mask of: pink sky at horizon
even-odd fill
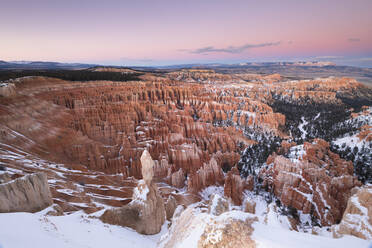
[[[86,0],[48,1],[39,0],[33,1],[3,0],[0,10],[0,60],[33,60],[94,63],[148,65],[155,64],[211,61],[250,61],[285,59],[312,59],[322,57],[339,58],[369,61],[372,55],[372,0],[331,0],[297,1],[293,0],[239,1],[206,0],[200,1],[147,1],[143,0],[133,1],[90,1]]]

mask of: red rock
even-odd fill
[[[361,184],[353,175],[352,164],[349,162],[341,159],[329,150],[329,144],[322,139],[317,139],[312,143],[304,143],[305,154],[297,162],[293,162],[289,159],[282,156],[274,155],[268,159],[267,164],[271,164],[270,168],[261,170],[260,175],[264,182],[263,184],[268,190],[272,190],[275,195],[279,198],[284,205],[293,207],[302,211],[306,214],[310,213],[315,215],[320,221],[322,225],[331,225],[340,221],[352,188]],[[324,166],[325,164],[332,165],[331,167]]]
[[[219,185],[223,184],[224,179],[223,174],[221,167],[219,167],[215,159],[213,157],[208,164],[204,164],[199,170],[189,175],[188,182],[188,191],[196,193],[197,192],[198,192],[204,188],[213,185]]]
[[[244,183],[241,177],[240,177],[238,169],[235,167],[230,171],[228,172],[225,180],[224,189],[224,193],[225,197],[230,198],[231,198],[234,204],[236,205],[240,205],[243,203],[242,202]]]
[[[185,176],[183,171],[182,168],[176,172],[172,174],[171,173],[170,180],[170,184],[175,187],[180,188],[182,188],[185,184]]]

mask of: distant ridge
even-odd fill
[[[330,62],[308,61],[286,62],[247,62],[234,64],[212,63],[206,63],[180,64],[164,66],[115,66],[94,64],[74,63],[66,63],[42,61],[6,61],[0,60],[0,71],[37,70],[84,70],[89,69],[90,71],[113,72],[129,73],[140,72],[164,73],[182,69],[212,69],[222,73],[247,73],[270,74],[278,73],[284,76],[302,79],[309,79],[313,78],[334,76],[341,77],[352,77],[367,85],[372,86],[372,68],[367,68],[348,66],[336,65]]]
[[[96,64],[73,63],[47,62],[49,61],[43,62],[45,61],[11,61],[7,62],[7,61],[0,60],[0,70],[48,70],[65,69],[70,70],[85,69],[97,66]]]

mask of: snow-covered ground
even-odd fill
[[[360,150],[364,147],[369,147],[370,142],[365,139],[359,139],[358,134],[358,133],[353,135],[347,134],[344,137],[338,138],[333,141],[332,142],[333,145],[338,145],[341,150],[344,150],[348,148],[346,147],[350,147],[352,149],[354,149],[354,147],[356,147]]]
[[[127,247],[146,248],[157,247],[160,241],[169,238],[168,222],[164,223],[162,230],[158,235],[142,235],[129,228],[106,224],[97,219],[104,211],[100,211],[89,215],[81,211],[62,216],[44,216],[51,208],[35,213],[0,213],[0,248],[22,248],[26,247],[49,248],[78,248]],[[259,220],[253,224],[254,230],[252,236],[258,248],[298,248],[316,247],[333,248],[353,247],[368,248],[371,242],[351,236],[347,236],[337,239],[332,238],[332,234],[324,229],[320,231],[318,235],[290,230],[290,224],[286,216],[281,215],[275,210],[275,204],[268,205],[262,196],[255,195],[251,192],[246,191],[244,200],[256,203],[256,215],[243,212],[240,206],[231,206],[229,211],[217,216],[204,211],[192,210],[197,218],[190,218],[186,224],[187,228],[175,234],[181,238],[175,247],[186,248],[197,247],[198,241],[203,233],[206,226],[214,222],[221,223],[229,218],[240,219],[256,216]],[[208,187],[202,194],[205,202],[211,195],[221,193],[221,187]]]
[[[365,248],[369,247],[369,241],[364,240],[351,236],[346,236],[339,239],[335,239],[328,237],[292,231],[284,229],[284,228],[267,225],[259,222],[253,223],[254,231],[252,237],[256,242],[258,248],[302,248],[315,248],[313,247],[322,248],[348,248],[352,247]]]
[[[44,216],[45,210],[38,213],[0,213],[0,248],[24,248],[28,247],[47,248],[79,248],[126,247],[130,248],[135,247],[142,248],[148,248],[155,247],[162,234],[167,231],[167,223],[164,224],[162,232],[156,235],[142,235],[131,229],[113,225],[105,224],[93,216],[85,214],[81,211],[69,215],[61,216]],[[100,211],[96,216],[102,214]]]
[[[255,215],[243,212],[243,207],[237,206],[230,206],[230,211],[226,212],[219,216],[215,216],[197,208],[192,211],[197,217],[192,218],[191,216],[183,223],[181,232],[177,227],[175,230],[170,229],[170,233],[179,231],[175,247],[182,248],[197,247],[198,241],[203,233],[207,225],[212,223],[216,223],[216,233],[208,234],[208,238],[211,234],[213,239],[218,239],[218,230],[217,226],[225,219],[231,218],[244,220],[246,217],[256,216],[259,220],[253,224],[254,229],[252,237],[255,241],[258,248],[296,248],[301,247],[308,248],[319,247],[328,248],[369,247],[370,241],[357,238],[353,236],[345,236],[338,239],[332,238],[332,233],[325,228],[318,228],[318,235],[311,234],[311,230],[306,233],[302,231],[299,232],[291,230],[291,226],[287,217],[278,213],[275,209],[276,207],[274,203],[269,204],[265,201],[263,196],[257,195],[249,191],[244,191],[244,201],[255,202],[256,206],[256,211]],[[213,194],[221,194],[222,187],[211,186],[203,190],[200,194],[205,202]],[[162,239],[161,246],[171,238],[170,235],[165,235]]]
[[[302,132],[301,137],[302,139],[306,139],[307,133],[308,132],[304,129],[304,125],[305,127],[308,123],[308,120],[307,122],[303,116],[301,119],[302,122],[301,122],[298,127],[301,132]]]
[[[371,129],[372,123],[372,107],[366,110],[364,114],[360,115],[355,118],[347,119],[346,123],[353,125],[359,129],[358,131],[350,132],[336,138],[331,141],[332,146],[336,148],[339,151],[348,151],[349,148],[349,153],[353,153],[355,157],[354,162],[358,160],[360,156],[367,155],[371,153],[371,140],[370,142],[372,127]],[[366,125],[365,130],[361,129],[362,125]],[[369,133],[367,132],[369,128]],[[364,133],[364,135],[360,134]]]

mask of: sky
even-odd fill
[[[92,63],[112,65],[159,65],[201,63],[229,63],[277,61],[331,61],[339,64],[372,67],[372,0],[189,0],[185,1],[173,0],[99,0],[1,0],[0,11],[0,60],[11,61],[48,61]]]

